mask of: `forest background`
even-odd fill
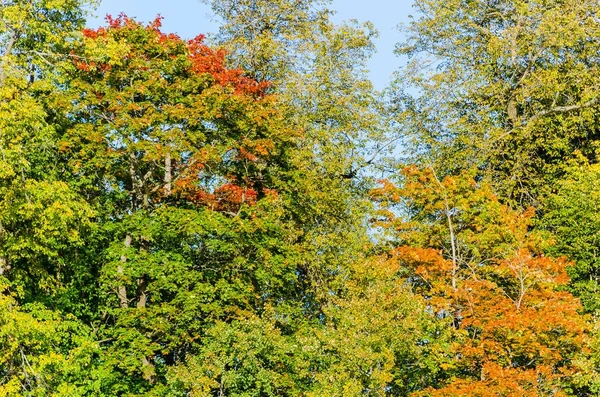
[[[404,61],[389,83],[372,83],[367,67],[377,48],[373,23],[340,19],[329,9],[341,4],[323,0],[204,0],[216,19],[213,34],[181,37],[168,29],[160,17],[145,21],[119,13],[85,27],[96,4],[83,0],[6,0],[0,4],[0,396],[594,396],[600,394],[600,285],[599,114],[600,6],[593,0],[416,0],[394,52]]]

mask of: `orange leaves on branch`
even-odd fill
[[[234,212],[238,211],[242,204],[252,205],[256,202],[258,195],[254,189],[241,186],[230,183],[226,183],[215,190],[214,195],[214,200],[213,205],[215,210],[222,211]]]
[[[86,28],[82,30],[82,33],[84,37],[92,39],[96,39],[99,37],[105,37],[106,35],[106,29],[102,27],[96,29]]]
[[[259,193],[253,185],[252,181],[245,179],[240,180],[235,175],[226,175],[219,186],[210,188],[201,184],[200,175],[205,174],[213,167],[219,167],[219,163],[223,161],[222,157],[207,150],[200,150],[196,156],[185,164],[181,164],[179,176],[175,182],[173,192],[181,197],[198,205],[205,206],[215,211],[231,213],[237,213],[243,204],[253,206],[259,198]],[[230,153],[237,153],[232,157],[235,162],[255,162],[261,159],[241,146],[236,150],[226,151]],[[262,194],[276,196],[276,191],[272,189],[262,188]]]
[[[398,261],[400,266],[411,270],[417,276],[421,278],[431,286],[431,283],[444,278],[448,275],[452,268],[452,262],[442,256],[441,251],[430,248],[426,248],[405,246],[401,246],[392,251],[392,257]]]
[[[197,186],[193,188],[189,188],[185,191],[181,192],[182,196],[198,205],[206,206],[214,211],[236,214],[244,204],[252,206],[257,202],[258,196],[258,192],[254,189],[232,183],[225,183],[211,192]],[[180,189],[181,185],[177,187]]]
[[[188,41],[187,45],[189,52],[189,58],[192,64],[192,70],[196,73],[201,74],[210,73],[217,83],[222,86],[230,86],[234,88],[235,93],[247,95],[262,95],[269,86],[269,82],[258,82],[244,75],[242,69],[229,69],[225,67],[225,61],[226,51],[222,49],[214,51],[204,44],[204,36],[200,35]]]
[[[545,394],[540,394],[539,385],[546,381],[544,369],[540,370],[533,369],[529,370],[523,370],[503,367],[499,365],[491,363],[485,363],[481,373],[481,379],[475,380],[456,379],[451,386],[440,389],[433,389],[426,392],[415,394],[420,396],[435,397],[496,397],[500,396],[507,397],[538,397],[541,395],[550,395],[554,397],[565,397],[566,394],[554,388],[547,388],[553,391]]]
[[[399,245],[390,255],[406,273],[416,292],[422,295],[434,314],[439,317],[451,317],[458,336],[463,335],[455,352],[456,362],[451,380],[446,386],[417,394],[425,396],[544,396],[547,390],[559,390],[562,379],[574,371],[573,358],[585,349],[587,325],[580,313],[581,303],[567,292],[558,289],[568,282],[565,260],[545,257],[542,253],[544,238],[530,229],[534,210],[516,211],[499,202],[490,187],[483,182],[477,183],[467,174],[438,179],[433,170],[419,170],[414,166],[403,171],[400,188],[386,181],[374,194],[383,209],[389,211],[398,202],[406,214],[403,218],[391,217],[380,225],[394,232]],[[450,248],[453,242],[454,253]]]
[[[215,211],[231,213],[237,213],[242,205],[254,205],[258,199],[258,192],[247,184],[240,184],[235,182],[235,177],[231,176],[217,188],[211,189],[201,185],[197,176],[206,169],[206,165],[200,161],[194,161],[185,166],[185,170],[181,173],[179,178],[175,182],[173,192],[183,198],[198,205],[207,207]]]
[[[258,157],[245,149],[246,148],[241,147],[239,150],[238,155],[238,159],[241,160],[247,160],[252,162],[258,160]]]

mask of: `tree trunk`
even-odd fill
[[[147,304],[147,297],[146,293],[147,283],[145,277],[139,277],[138,280],[137,297],[138,297],[136,306],[138,309],[143,308],[145,308]]]
[[[122,284],[118,287],[117,292],[121,308],[129,308],[129,302],[127,298],[127,293],[125,285]],[[121,265],[117,269],[118,273],[122,276],[124,274],[124,270],[123,265],[127,262],[127,258],[125,254],[123,254],[120,259]],[[131,235],[128,232],[125,238],[124,245],[126,249],[130,247],[132,239]]]
[[[169,196],[171,194],[172,172],[171,156],[170,153],[167,153],[165,159],[165,171],[164,180],[165,186],[164,184],[165,195]]]

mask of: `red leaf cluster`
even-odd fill
[[[189,72],[201,75],[210,74],[218,86],[231,87],[236,94],[262,96],[270,84],[266,82],[259,82],[245,75],[244,71],[240,69],[229,69],[226,65],[226,51],[222,49],[213,50],[204,43],[205,35],[199,35],[185,43],[178,35],[163,33],[160,29],[162,25],[162,17],[158,17],[143,28],[154,37],[154,42],[166,47],[185,44],[189,66]],[[85,28],[82,32],[84,37],[91,40],[107,40],[110,36],[117,37],[120,31],[138,29],[142,27],[140,23],[124,14],[120,14],[116,19],[109,15],[106,18],[109,27],[100,27],[96,29]],[[80,57],[72,57],[77,68],[83,71],[95,70],[99,68],[102,73],[110,70],[110,65],[104,64]],[[130,57],[141,54],[129,54]]]

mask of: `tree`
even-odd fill
[[[366,75],[366,62],[375,50],[372,40],[378,35],[371,24],[352,21],[336,25],[329,20],[334,13],[326,8],[329,0],[231,1],[206,1],[223,23],[214,41],[231,52],[230,63],[249,71],[258,81],[270,81],[271,90],[279,94],[281,103],[287,106],[288,115],[298,126],[306,131],[306,150],[318,153],[312,161],[325,175],[352,179],[385,151],[383,147],[385,116],[381,113],[382,107],[379,96]]]
[[[309,253],[310,268],[307,275],[315,285],[321,299],[326,301],[340,271],[359,254],[367,238],[363,226],[365,214],[370,209],[367,194],[375,167],[382,168],[384,155],[389,153],[392,145],[386,145],[385,128],[386,119],[382,111],[381,97],[374,89],[366,74],[366,62],[374,50],[372,39],[377,35],[370,23],[360,24],[354,21],[337,25],[330,20],[332,12],[326,8],[329,1],[311,0],[245,1],[208,1],[222,25],[218,34],[211,40],[229,51],[228,61],[232,66],[242,68],[259,81],[269,81],[268,92],[277,94],[279,107],[288,123],[303,133],[296,150],[289,152],[290,161],[294,166],[288,176],[289,183],[284,187],[290,210],[303,232],[303,251]]]
[[[407,40],[398,47],[398,53],[415,57],[398,84],[416,87],[419,94],[413,96],[397,91],[398,111],[407,129],[411,129],[419,153],[426,153],[423,165],[434,161],[440,173],[477,167],[499,187],[503,199],[525,208],[531,205],[540,206],[540,197],[550,192],[554,183],[563,173],[561,164],[577,150],[589,159],[594,159],[597,146],[597,77],[599,72],[595,59],[599,44],[598,38],[597,4],[591,0],[578,2],[513,0],[468,2],[462,1],[416,0],[415,7],[418,11],[417,17],[406,28]]]
[[[61,84],[56,65],[67,55],[66,44],[76,39],[85,22],[86,10],[92,3],[84,0],[50,1],[17,1],[3,1],[0,8],[0,198],[0,273],[25,289],[23,297],[28,302],[41,300],[53,308],[69,308],[76,312],[77,301],[86,293],[73,288],[75,279],[90,281],[72,262],[75,251],[83,245],[82,235],[90,231],[93,209],[64,181],[61,166],[57,161],[57,126],[50,121],[57,110],[47,107],[47,96]]]
[[[406,271],[408,279],[417,294],[424,296],[432,314],[450,320],[459,344],[454,347],[455,359],[446,368],[446,386],[442,383],[416,394],[434,396],[461,395],[485,396],[490,395],[566,395],[571,378],[577,370],[577,359],[585,354],[588,326],[584,318],[578,313],[581,309],[579,301],[567,292],[559,290],[568,282],[564,259],[552,259],[543,255],[543,236],[530,230],[533,211],[516,211],[499,202],[486,182],[477,183],[467,174],[439,179],[432,168],[421,170],[413,166],[404,171],[401,188],[388,182],[374,195],[382,204],[380,225],[393,231],[393,256]],[[395,216],[389,212],[393,204],[404,202],[406,216]]]
[[[374,254],[363,260],[359,260],[349,265],[345,277],[343,292],[332,300],[324,310],[326,320],[322,329],[314,327],[317,344],[310,338],[302,344],[310,347],[308,360],[317,362],[315,366],[320,369],[314,375],[314,385],[308,396],[335,396],[350,395],[379,396],[383,395],[404,396],[435,382],[444,366],[450,362],[451,357],[447,354],[452,335],[447,329],[445,320],[436,319],[428,314],[426,303],[422,297],[414,293],[406,282],[404,270],[394,258],[385,253],[380,255]]]
[[[94,243],[91,262],[98,266],[99,304],[97,321],[101,338],[106,341],[102,362],[114,376],[106,385],[106,393],[170,393],[169,372],[176,367],[198,368],[206,351],[213,351],[209,336],[225,328],[236,334],[244,331],[243,323],[260,319],[269,306],[280,316],[316,316],[315,290],[306,277],[312,271],[311,252],[304,248],[302,225],[289,213],[298,171],[289,160],[289,151],[295,147],[300,134],[285,125],[275,97],[265,94],[266,84],[254,81],[239,70],[226,68],[223,52],[210,50],[200,36],[187,42],[174,35],[160,32],[160,19],[146,26],[124,16],[109,20],[109,27],[85,31],[82,43],[74,43],[70,60],[64,64],[68,87],[53,98],[55,106],[70,109],[56,124],[64,126],[60,147],[62,159],[77,178],[72,185],[96,208],[98,232],[87,241]],[[278,333],[279,324],[264,318],[267,334]],[[195,385],[183,380],[184,390],[195,390]],[[234,390],[251,390],[251,383]]]
[[[572,162],[568,168],[566,178],[559,183],[555,193],[551,195],[547,201],[547,211],[539,225],[552,232],[556,243],[548,249],[548,253],[554,256],[565,256],[571,259],[574,263],[568,270],[571,278],[570,290],[576,295],[580,297],[587,312],[596,314],[599,307],[597,293],[599,280],[598,275],[599,265],[597,259],[597,236],[600,225],[598,221],[598,213],[599,205],[597,197],[598,166],[589,164],[584,160],[577,162]]]

